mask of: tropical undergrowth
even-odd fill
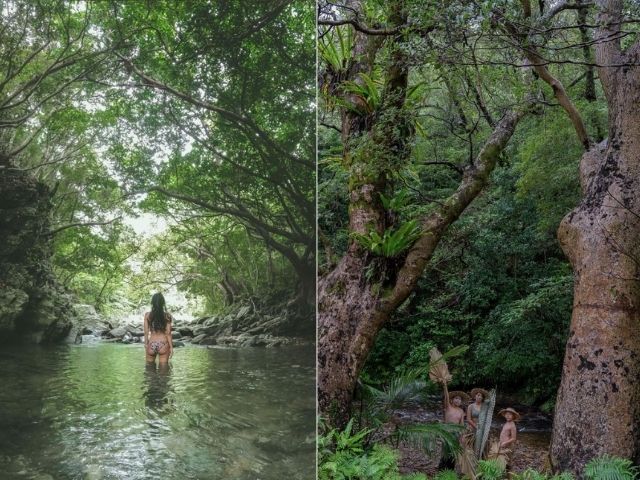
[[[606,455],[595,457],[588,462],[583,469],[582,476],[587,480],[636,480],[640,474],[640,469],[629,460],[617,457]],[[560,472],[555,474],[551,474],[530,468],[520,472],[515,472],[507,473],[503,465],[498,460],[480,460],[478,463],[477,474],[477,478],[481,480],[500,480],[504,478],[509,478],[512,480],[575,480],[575,478],[570,472]],[[457,480],[456,472],[451,472],[447,480]]]
[[[318,443],[319,459],[319,479],[398,479],[402,478],[427,479],[423,474],[401,476],[398,469],[399,448],[401,443],[424,450],[427,454],[435,455],[439,447],[454,454],[460,450],[458,438],[463,426],[440,423],[426,423],[422,424],[406,423],[400,420],[397,415],[398,410],[422,404],[426,400],[426,396],[434,387],[433,382],[425,379],[434,363],[430,361],[421,368],[417,368],[395,376],[379,388],[363,381],[359,382],[351,418],[344,430],[330,429],[324,422],[320,421],[320,434]],[[463,345],[446,352],[442,360],[459,355],[467,349]]]

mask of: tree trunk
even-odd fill
[[[581,44],[582,42],[583,57],[585,64],[585,74],[584,99],[590,102],[594,102],[597,98],[596,96],[595,79],[593,61],[594,61],[590,44],[592,40],[589,35],[586,25],[588,20],[587,9],[585,8],[579,8],[577,12]],[[580,4],[581,0],[575,3]]]
[[[557,400],[551,449],[551,461],[555,470],[569,470],[580,476],[584,465],[591,458],[607,453],[640,462],[640,195],[640,67],[613,67],[625,63],[638,63],[640,49],[638,43],[625,52],[620,51],[619,40],[598,43],[596,54],[599,72],[609,107],[609,139],[583,155],[580,168],[583,197],[581,204],[564,218],[558,232],[559,240],[573,267],[575,279],[573,312],[565,356],[561,384]],[[598,38],[612,38],[620,27],[621,1],[600,1]]]

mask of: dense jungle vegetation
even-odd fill
[[[188,2],[75,2],[46,0],[3,2],[0,30],[0,166],[5,173],[26,175],[46,190],[51,211],[40,210],[50,223],[40,235],[43,242],[53,241],[52,262],[56,280],[81,303],[92,304],[105,313],[148,303],[150,291],[175,288],[197,301],[201,313],[218,311],[238,301],[273,303],[288,301],[308,317],[314,304],[315,236],[314,6],[309,2],[276,1]],[[159,218],[161,227],[151,225]]]
[[[640,445],[633,432],[640,419],[635,409],[619,418],[618,398],[638,399],[638,389],[628,379],[638,371],[638,331],[631,326],[639,304],[637,207],[640,202],[636,187],[638,142],[637,94],[640,81],[637,32],[638,4],[631,1],[507,1],[439,2],[404,0],[388,2],[358,0],[321,3],[319,12],[320,92],[319,159],[319,405],[328,426],[343,429],[350,419],[353,399],[361,382],[381,388],[400,375],[428,364],[433,345],[444,351],[463,344],[469,347],[465,354],[451,360],[453,388],[490,387],[555,413],[551,460],[555,471],[569,470],[579,475],[587,461],[599,454],[610,453],[638,461]],[[607,441],[595,429],[595,424],[608,425]]]

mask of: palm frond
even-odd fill
[[[452,376],[449,371],[447,364],[439,350],[434,346],[429,353],[430,357],[429,370],[429,378],[436,383],[447,384],[452,380]]]
[[[531,468],[529,468],[520,473],[513,473],[510,480],[546,480],[549,478],[545,474]]]
[[[370,397],[370,405],[377,410],[386,411],[403,408],[417,404],[421,402],[425,399],[425,392],[426,382],[415,378],[411,371],[408,374],[396,376],[381,390],[367,385],[367,392]]]
[[[550,480],[575,480],[575,477],[569,472],[561,472],[550,477]]]
[[[435,368],[439,368],[438,366],[450,358],[462,355],[470,348],[466,345],[460,345],[455,347],[454,347],[443,354],[440,353],[437,348],[430,350],[431,359],[429,364],[425,367],[414,369],[414,373],[417,377],[429,374],[431,378],[430,372]],[[434,381],[438,382],[438,380],[431,379]],[[432,356],[431,352],[435,352]],[[448,373],[448,366],[447,371]]]
[[[455,454],[460,452],[461,448],[458,437],[464,427],[458,425],[442,423],[428,423],[424,424],[411,424],[398,426],[398,439],[418,448],[421,448],[428,452],[434,452],[438,443],[442,444],[443,448]]]
[[[456,458],[456,462],[461,473],[466,477],[472,480],[475,480],[476,476],[476,472],[478,463],[478,459],[475,454],[472,447],[466,444]]]

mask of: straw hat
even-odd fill
[[[451,391],[450,393],[449,391],[449,396],[450,400],[453,400],[456,396],[460,397],[463,403],[465,402],[469,402],[470,398],[468,394],[462,391]]]
[[[499,415],[504,416],[508,412],[512,413],[514,417],[514,421],[518,421],[520,418],[520,414],[512,408],[510,406],[509,408],[503,409],[499,411]]]
[[[485,389],[481,388],[473,388],[470,393],[471,399],[475,400],[475,397],[477,393],[481,393],[483,396],[483,401],[488,399],[489,398],[489,394]]]

